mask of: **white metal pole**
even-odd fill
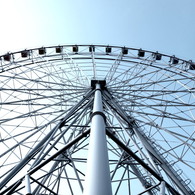
[[[160,195],[165,195],[165,183],[166,182],[162,181],[160,187]]]
[[[105,124],[105,120],[103,112],[102,100],[101,93],[101,89],[99,84],[96,84],[96,88],[94,101],[92,118],[91,127],[90,137],[89,150],[87,164],[87,169],[85,181],[84,191],[83,195],[112,195],[111,183],[109,165],[108,156],[108,152],[106,139]]]
[[[32,195],[31,190],[30,182],[30,178],[28,174],[26,175],[25,176],[25,180],[26,184],[25,185],[26,191],[26,195]]]

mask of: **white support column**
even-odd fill
[[[163,180],[160,185],[160,195],[165,195],[165,182]]]
[[[30,178],[28,174],[25,176],[25,183],[26,195],[32,195],[31,190],[30,182]]]
[[[94,102],[94,103],[91,126],[90,138],[89,149],[87,164],[87,169],[85,181],[84,191],[83,195],[112,195],[111,183],[109,166],[107,145],[105,127],[105,120],[103,112],[102,100],[101,93],[101,89],[99,84],[96,84],[96,88]]]

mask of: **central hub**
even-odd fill
[[[106,80],[91,80],[91,88],[94,89],[95,89],[97,83],[100,84],[101,89],[104,89],[106,86]]]

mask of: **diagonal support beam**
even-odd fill
[[[30,177],[31,179],[32,180],[38,184],[40,184],[38,185],[44,188],[50,192],[51,193],[55,195],[57,195],[57,193],[55,193],[55,192],[51,190],[40,182],[35,179],[32,177]]]
[[[146,169],[157,179],[160,181],[163,181],[163,178],[160,176],[152,169],[145,163],[144,163],[142,159],[141,159],[133,152],[122,142],[110,131],[108,130],[106,130],[106,134],[116,143],[126,152],[135,160]]]
[[[83,99],[81,99],[81,101],[71,109],[69,113],[65,116],[63,120],[52,129],[37,145],[21,160],[21,162],[14,167],[7,176],[0,184],[0,190],[17,174],[20,170],[24,168],[33,157],[42,149],[46,142],[47,144],[48,142],[58,130],[64,122],[66,120],[78,109],[78,107],[82,105],[91,95],[92,91],[89,91]]]
[[[1,195],[5,194],[7,191],[8,193],[6,195],[10,195],[14,193],[15,189],[17,189],[17,187],[22,183],[23,178],[17,181],[17,182],[10,186],[11,187],[3,191],[1,194]],[[8,191],[9,191],[9,192]]]
[[[170,164],[169,166],[165,159],[162,158],[155,149],[148,141],[146,137],[144,137],[140,131],[135,121],[136,121],[133,117],[129,117],[123,110],[117,102],[110,94],[108,90],[105,90],[104,93],[105,100],[108,105],[126,122],[142,143],[148,153],[154,155],[152,156],[160,162],[161,162],[159,165],[164,171],[167,175],[176,185],[183,193],[183,194],[187,194],[185,195],[192,193],[191,189],[187,186],[181,177],[177,175],[175,171]],[[149,158],[151,158],[151,155],[149,155]],[[152,163],[153,161],[153,157],[151,161]],[[165,185],[168,186],[168,185],[169,184]]]
[[[68,149],[72,146],[78,142],[83,138],[87,136],[90,132],[90,130],[86,130],[86,131],[82,133],[82,134],[78,136],[73,140],[65,145],[63,148],[58,151],[53,155],[51,156],[46,160],[29,171],[28,174],[31,175],[36,172],[36,171],[40,169],[51,161],[59,155],[66,151]]]
[[[90,132],[90,129],[87,130],[80,135],[75,138],[75,139],[68,143],[61,149],[55,153],[55,154],[51,156],[46,160],[29,171],[28,174],[31,175],[37,171],[50,162],[61,154],[65,152],[68,149],[78,142],[83,138],[87,136]],[[13,187],[14,189],[14,190],[21,184],[24,177],[21,178],[16,182],[12,185],[2,192],[0,194],[3,194],[10,190],[12,190]],[[21,181],[21,183],[18,184],[18,181]]]
[[[122,142],[110,131],[108,130],[106,130],[106,134],[117,144],[126,152],[135,160],[141,165],[149,172],[158,180],[161,182],[164,181],[162,177],[159,175],[145,163],[133,152]],[[165,183],[166,185],[174,195],[180,195],[175,189],[166,182]]]

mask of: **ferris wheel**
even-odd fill
[[[115,194],[119,195],[126,194],[132,195],[137,194],[154,194],[181,195],[195,194],[193,181],[195,173],[195,64],[191,61],[187,61],[180,58],[146,50],[124,47],[104,45],[59,45],[61,46],[44,47],[24,50],[0,56],[0,185],[0,194],[56,194],[60,195],[85,194],[102,195]]]

